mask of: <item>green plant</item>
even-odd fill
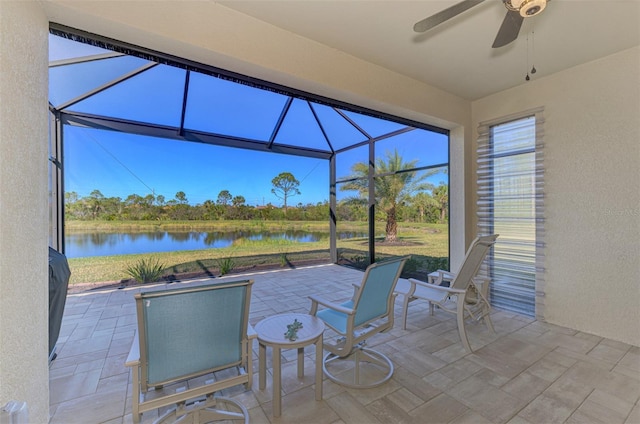
[[[351,266],[361,269],[366,269],[369,264],[368,256],[357,254],[352,256],[348,259],[351,263]]]
[[[277,257],[278,257],[280,267],[284,268],[285,267],[289,264],[289,260],[287,256],[288,252],[288,242],[285,240],[279,240],[278,253]]]
[[[157,259],[151,257],[149,258],[143,258],[134,264],[127,266],[126,271],[134,280],[140,283],[150,283],[159,280],[162,275],[165,265]]]
[[[423,261],[425,271],[427,274],[431,272],[435,271],[439,269],[444,270],[449,270],[449,257],[440,257],[426,256],[424,262]]]
[[[420,264],[420,261],[412,257],[410,257],[405,263],[403,270],[407,273],[412,273],[417,272],[418,269]]]
[[[235,263],[232,257],[227,257],[223,258],[220,258],[216,260],[216,262],[219,268],[220,274],[220,275],[224,275],[229,273],[235,266]]]

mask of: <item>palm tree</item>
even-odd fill
[[[386,213],[385,242],[397,242],[397,223],[396,214],[398,206],[409,200],[412,194],[418,191],[433,189],[432,185],[423,181],[438,171],[430,171],[422,173],[410,171],[416,167],[418,160],[404,162],[396,148],[393,152],[385,151],[385,159],[379,157],[375,163],[375,175],[382,175],[374,178],[375,192],[375,201],[377,206]],[[341,190],[349,191],[354,190],[358,191],[360,198],[366,199],[368,195],[368,179],[369,167],[367,163],[361,162],[352,165],[352,174],[348,179],[354,179],[341,186]]]
[[[449,204],[448,185],[442,184],[433,190],[433,198],[437,201],[438,205],[438,209],[440,210],[440,222],[443,223],[445,222]]]
[[[414,206],[418,209],[418,211],[420,222],[425,222],[425,216],[427,209],[431,207],[436,208],[440,205],[432,196],[425,192],[419,192],[413,197],[412,202]]]

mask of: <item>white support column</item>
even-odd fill
[[[48,320],[48,196],[47,192],[48,86],[48,20],[39,2],[25,1],[0,1],[0,130],[0,293],[0,397],[0,405],[12,399],[19,399],[28,405],[29,422],[46,423],[49,419]]]
[[[464,127],[460,126],[450,130],[450,168],[449,172],[450,184],[449,192],[450,210],[449,222],[450,230],[450,270],[457,270],[461,265],[466,253],[466,223],[465,219],[467,212],[465,202],[466,189],[465,182],[465,175],[466,171],[465,162]]]

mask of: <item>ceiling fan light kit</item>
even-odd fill
[[[509,0],[504,2],[505,6],[510,10],[519,13],[523,17],[531,17],[536,15],[540,13],[546,8],[547,0]]]
[[[541,13],[546,7],[548,0],[502,0],[507,12],[492,46],[492,48],[499,48],[507,45],[516,40],[524,19],[535,16]],[[416,23],[414,27],[414,32],[425,32],[454,17],[482,3],[485,0],[464,0]]]

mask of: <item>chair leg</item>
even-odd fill
[[[240,421],[245,424],[249,424],[249,414],[247,409],[239,402],[229,398],[223,397],[215,397],[212,395],[207,395],[206,401],[202,400],[188,405],[184,402],[180,402],[175,408],[171,409],[154,421],[153,424],[157,424],[182,423],[180,424],[194,423],[194,424],[224,420],[225,422],[234,421]]]
[[[496,333],[495,332],[490,315],[490,308],[485,305],[484,317],[483,318],[484,321],[487,326],[492,333]]]
[[[211,422],[217,420],[232,420],[242,421],[246,424],[249,424],[249,414],[247,409],[240,403],[232,399],[224,397],[216,397],[216,402],[225,406],[227,410],[220,409],[206,408],[199,411],[200,418],[200,422]],[[228,405],[233,405],[237,411],[231,411]]]
[[[478,291],[478,301],[482,302],[482,316],[485,323],[491,332],[495,334],[495,332],[490,315],[491,311],[491,307],[488,298],[489,294],[488,293],[490,280],[485,280]]]
[[[134,423],[136,424],[140,423],[141,419],[140,408],[139,409],[140,399],[140,375],[139,377],[140,367],[136,366],[132,368],[133,392],[132,399],[132,418]]]
[[[394,368],[392,361],[382,353],[366,348],[356,348],[353,352],[345,357],[341,357],[331,353],[326,354],[323,359],[323,370],[328,379],[338,384],[351,388],[370,388],[378,386],[389,380],[393,376]],[[351,366],[345,366],[346,363],[352,363]]]
[[[409,302],[410,302],[410,297],[408,294],[404,296],[403,306],[402,321],[402,329],[406,331],[407,318]]]
[[[456,295],[457,315],[457,322],[460,338],[466,350],[471,353],[473,352],[467,337],[465,327],[464,304],[464,295]]]
[[[252,390],[253,376],[252,349],[253,343],[250,339],[246,346],[247,351],[246,360],[247,362],[245,366],[245,370],[248,376],[248,380],[245,386],[247,390]]]

